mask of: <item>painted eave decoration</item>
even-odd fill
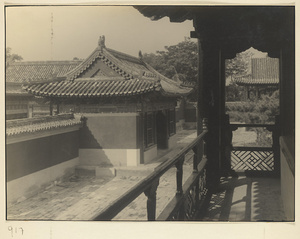
[[[194,89],[191,87],[183,86],[179,83],[167,78],[156,71],[149,65],[143,61],[141,51],[138,58],[105,47],[105,37],[101,36],[98,43],[98,47],[94,50],[90,56],[70,71],[64,75],[64,80],[55,80],[48,82],[31,83],[23,86],[23,89],[36,96],[62,98],[68,98],[73,97],[78,98],[124,96],[140,95],[151,92],[159,92],[164,96],[178,97],[189,94]]]

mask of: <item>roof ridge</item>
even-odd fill
[[[91,77],[81,78],[77,78],[73,81],[80,82],[88,81],[90,82],[105,81],[117,81],[124,80],[124,77],[121,76],[117,77],[112,77],[106,76],[108,77]]]
[[[73,69],[64,75],[69,79],[75,79],[77,77],[91,65],[99,55],[101,51],[98,46],[92,53],[77,66]],[[80,68],[83,68],[83,70],[79,71]],[[78,74],[78,70],[79,72]]]
[[[9,66],[16,65],[26,65],[33,64],[37,65],[42,64],[50,64],[61,63],[59,64],[64,63],[75,63],[73,64],[78,63],[83,61],[81,60],[65,60],[59,61],[61,60],[57,60],[55,61],[26,61],[14,62],[10,64],[9,65]]]
[[[121,52],[110,48],[107,48],[105,49],[109,52],[113,52],[110,54],[114,54],[114,53],[119,55],[122,56],[123,56],[127,59],[128,58],[135,61],[136,63],[140,63],[142,64],[143,62],[140,58],[130,55],[126,53]]]

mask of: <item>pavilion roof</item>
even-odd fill
[[[40,96],[47,97],[78,97],[82,98],[91,97],[105,97],[120,96],[139,95],[155,91],[160,93],[165,96],[174,96],[187,95],[194,89],[187,87],[164,76],[155,70],[149,65],[143,61],[141,52],[139,57],[134,57],[124,53],[110,49],[105,47],[104,41],[104,37],[100,38],[98,47],[93,51],[91,55],[70,71],[64,75],[65,78],[61,80],[53,80],[49,82],[37,82],[23,86],[29,93]],[[88,72],[93,71],[93,74]]]
[[[267,57],[268,58],[255,58],[251,59],[251,72],[249,75],[237,77],[235,78],[235,82],[239,85],[274,85],[279,84],[279,59],[275,58],[271,58]]]

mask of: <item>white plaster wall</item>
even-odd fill
[[[79,163],[79,159],[78,157],[56,165],[25,176],[11,181],[7,183],[7,203],[11,203],[20,199],[25,199],[33,195],[38,192],[41,188],[51,184],[51,182],[55,181],[64,176],[71,175],[74,173],[75,168]]]
[[[127,164],[127,149],[79,149],[79,153],[80,163],[82,165],[105,166],[126,166]]]
[[[281,195],[284,208],[285,212],[286,219],[289,220],[293,221],[295,218],[295,180],[294,176],[291,171],[284,154],[281,151],[281,156],[280,154],[281,160]]]
[[[156,157],[157,157],[157,145],[155,145],[144,152],[144,163],[148,163]]]

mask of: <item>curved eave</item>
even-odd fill
[[[159,84],[151,82],[136,79],[134,80],[110,81],[75,81],[59,82],[47,84],[34,84],[24,87],[29,93],[37,96],[57,98],[96,98],[107,97],[132,96],[144,94],[150,92],[155,91]]]

